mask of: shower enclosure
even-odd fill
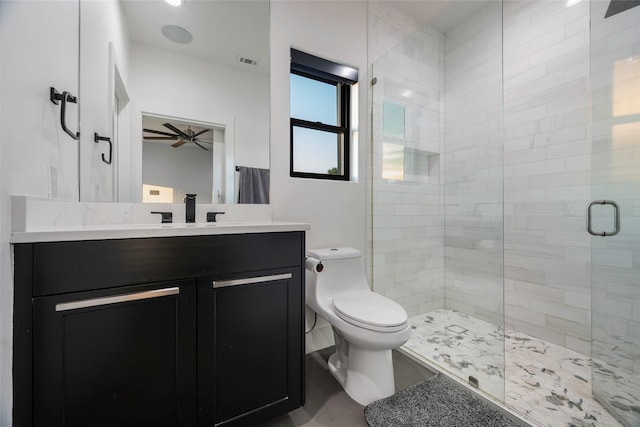
[[[624,9],[639,2],[610,2],[591,1],[591,36],[590,40],[591,66],[592,113],[591,196],[600,212],[592,217],[594,234],[605,232],[608,236],[594,235],[591,240],[591,254],[592,290],[591,299],[593,378],[593,395],[626,426],[640,426],[640,7]]]
[[[415,334],[402,350],[476,388],[536,422],[547,425],[582,422],[586,425],[640,425],[640,72],[640,9],[635,2],[588,0],[538,1],[494,0],[437,2],[369,2],[369,34],[371,122],[371,276],[374,289],[401,303],[410,315]]]

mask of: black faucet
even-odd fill
[[[152,211],[151,214],[160,214],[161,216],[161,223],[172,223],[172,212],[166,212]]]
[[[194,223],[195,221],[195,210],[196,198],[196,194],[186,194],[184,199],[186,207],[186,217],[185,222],[188,223]]]

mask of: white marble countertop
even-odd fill
[[[48,229],[12,232],[11,237],[11,243],[24,243],[92,240],[169,237],[232,234],[283,232],[298,231],[305,231],[310,229],[310,225],[305,223],[269,221],[257,221],[253,222],[227,222],[203,223],[139,224],[88,225],[84,226],[58,227]]]

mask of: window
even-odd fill
[[[349,180],[350,174],[351,107],[351,86],[357,82],[357,71],[353,68],[316,57],[291,48],[290,101],[290,131],[291,145],[290,176],[294,177]]]

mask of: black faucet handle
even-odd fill
[[[214,212],[207,212],[207,222],[217,222],[216,220],[216,216],[219,214],[225,214],[225,212],[221,212],[218,211]]]
[[[160,214],[161,216],[161,222],[164,223],[172,223],[172,219],[173,213],[171,212],[163,212],[153,211],[150,213],[155,214]]]
[[[196,219],[196,194],[187,193],[184,198],[185,206],[185,223],[194,223]]]

